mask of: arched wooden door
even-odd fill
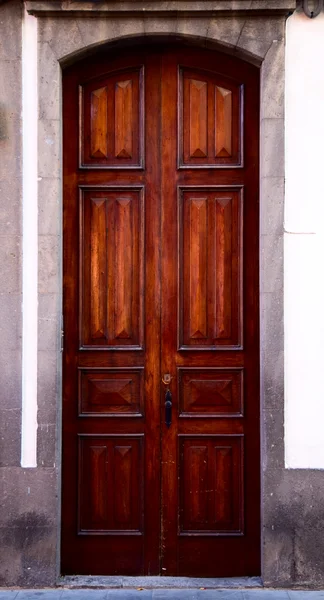
[[[66,70],[63,78],[64,144],[64,331],[62,572],[66,574],[155,574],[197,576],[238,576],[259,574],[260,564],[258,235],[258,161],[259,73],[256,67],[224,54],[190,47],[171,45],[134,48],[89,59]]]

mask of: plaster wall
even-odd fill
[[[322,264],[324,253],[323,155],[324,121],[324,72],[322,64],[324,53],[324,13],[311,20],[303,14],[294,14],[287,21],[286,79],[286,183],[285,206],[285,418],[285,458],[287,468],[324,468],[324,437],[321,429],[324,418],[324,398],[323,389],[314,373],[320,373],[323,367],[322,342],[324,335],[324,275]]]
[[[3,439],[10,464],[4,469],[1,481],[5,500],[0,515],[4,541],[0,584],[5,585],[54,585],[59,571],[59,519],[61,368],[60,344],[62,279],[61,274],[62,147],[61,142],[61,69],[68,62],[106,43],[120,43],[121,39],[160,35],[165,39],[183,38],[210,47],[222,45],[223,49],[261,65],[260,179],[261,221],[260,301],[261,309],[262,501],[263,520],[262,525],[262,575],[266,585],[319,585],[324,583],[324,511],[317,499],[323,494],[324,484],[322,471],[285,469],[284,448],[284,325],[283,314],[284,174],[284,93],[285,71],[285,23],[284,12],[294,8],[294,2],[220,2],[215,5],[224,7],[218,15],[208,13],[209,2],[193,3],[200,16],[188,15],[187,3],[169,3],[162,16],[154,14],[156,3],[144,15],[118,15],[119,6],[66,3],[27,2],[27,10],[37,16],[38,26],[38,326],[37,430],[37,468],[20,468],[20,416],[12,451],[7,451],[11,428],[3,430]],[[18,36],[17,43],[21,49],[21,7],[11,2],[0,9],[9,18],[16,19],[14,34],[4,27],[2,39],[10,41],[12,36]],[[5,89],[3,101],[7,110],[21,93],[20,57],[11,76],[15,89]],[[13,166],[13,177],[21,172],[11,145],[14,138],[10,135],[1,150],[7,151]],[[8,214],[13,196],[20,207],[21,180],[16,193],[3,197],[2,209]],[[284,7],[281,14],[258,15],[257,10],[265,5]],[[20,370],[12,393],[13,401],[21,408]],[[20,122],[15,131],[17,146],[21,148]],[[241,15],[237,9],[244,6],[247,12]],[[108,18],[101,12],[108,9],[112,11]],[[125,2],[122,10],[134,10]],[[17,326],[17,340],[21,331],[21,322]],[[174,5],[179,10],[165,14]],[[20,264],[15,256],[14,269]],[[15,320],[9,313],[10,324]]]

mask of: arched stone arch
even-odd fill
[[[38,16],[38,66],[39,96],[38,147],[39,183],[38,198],[40,214],[45,202],[52,219],[51,227],[41,227],[39,239],[39,278],[40,290],[50,293],[56,327],[42,328],[42,347],[53,348],[52,352],[46,351],[47,364],[44,368],[43,350],[39,348],[39,386],[46,393],[49,381],[60,381],[61,360],[56,350],[56,341],[61,325],[61,195],[62,185],[61,162],[62,155],[61,134],[62,123],[61,108],[61,71],[65,66],[94,52],[118,49],[126,45],[156,41],[179,41],[219,50],[236,55],[261,67],[260,145],[261,265],[260,294],[261,318],[261,396],[263,452],[263,489],[273,477],[280,481],[280,470],[284,466],[283,423],[283,398],[284,376],[283,347],[283,235],[284,145],[284,35],[285,21],[282,15],[260,16],[255,15],[231,16],[230,12],[222,16],[204,13],[202,8],[200,15],[188,17],[177,12],[156,16],[152,7],[146,16],[132,16],[114,13],[113,16],[92,13],[87,2],[83,17],[81,3],[75,3],[75,10],[64,3],[54,13],[30,2],[27,7]],[[282,542],[270,528],[271,502],[266,495],[262,499],[263,511],[263,577],[266,582],[276,581],[277,586],[287,576],[278,574],[273,559],[282,548]],[[56,389],[57,406],[61,404],[61,391],[58,383]],[[268,452],[273,443],[277,452]],[[55,460],[60,464],[60,449]]]

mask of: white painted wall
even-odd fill
[[[22,26],[22,85],[23,95],[22,99],[23,143],[22,154],[23,160],[23,307],[22,358],[22,425],[21,448],[21,466],[25,468],[37,467],[37,329],[38,301],[37,295],[38,271],[38,243],[37,239],[38,225],[37,178],[37,122],[38,118],[37,73],[37,19],[25,11]]]
[[[293,14],[287,22],[286,73],[286,179],[285,212],[285,417],[285,459],[287,468],[324,468],[324,224],[324,14],[320,14],[317,18],[311,19],[302,14]]]

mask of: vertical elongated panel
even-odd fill
[[[138,534],[142,527],[143,505],[143,435],[129,435],[125,434],[120,436],[112,435],[81,435],[79,448],[80,454],[79,471],[79,513],[78,518],[80,530],[85,536],[97,531],[112,534],[125,531]]]
[[[133,254],[133,239],[134,231],[132,231],[132,202],[130,198],[117,198],[115,204],[115,283],[115,338],[129,339],[132,333],[131,329],[132,313],[132,298],[133,294],[132,285],[132,272],[133,266],[132,262]]]
[[[199,524],[207,522],[208,516],[208,488],[207,484],[208,462],[208,450],[206,446],[193,446],[188,449],[187,456],[186,474],[189,480],[189,484],[186,495],[186,504],[188,504],[189,512],[189,519],[191,524]]]
[[[107,275],[106,254],[105,250],[106,246],[106,216],[107,198],[91,198],[91,205],[90,240],[90,274],[91,286],[90,290],[91,296],[91,335],[92,339],[101,339],[106,337],[106,320],[105,313],[107,289]]]
[[[80,226],[81,253],[80,257],[81,311],[80,315],[81,345],[88,347],[114,347],[137,346],[142,342],[143,332],[143,301],[141,297],[143,277],[143,206],[140,192],[131,188],[116,189],[108,188],[104,190],[83,191],[81,199]]]
[[[132,158],[132,149],[133,143],[132,136],[133,122],[132,124],[133,112],[133,97],[132,80],[118,81],[115,86],[115,158]]]
[[[231,198],[216,198],[216,334],[217,338],[231,338],[232,302],[232,203]]]
[[[90,486],[90,513],[93,526],[95,525],[99,526],[103,524],[107,516],[106,493],[105,495],[106,478],[107,448],[103,446],[91,446],[89,450],[90,454],[89,458]]]
[[[79,151],[79,165],[81,169],[98,168],[107,169],[126,168],[141,168],[144,164],[144,74],[143,67],[139,66],[130,69],[108,73],[97,78],[91,77],[89,81],[80,86],[80,128]]]
[[[215,85],[215,157],[232,157],[232,92],[229,90]]]
[[[232,480],[232,464],[233,462],[232,449],[229,445],[228,447],[215,447],[215,475],[214,498],[214,508],[215,522],[221,525],[229,525],[232,521],[233,503]]]
[[[241,166],[243,157],[242,150],[242,133],[241,129],[242,117],[242,87],[229,78],[214,75],[205,71],[197,71],[180,68],[179,85],[179,96],[181,103],[179,114],[178,162],[180,168],[188,166],[192,168],[215,168],[225,166]]]
[[[108,100],[107,91],[107,87],[103,87],[93,91],[91,94],[91,106],[90,129],[90,134],[91,158],[106,158],[108,150],[107,145],[107,104]]]
[[[189,241],[190,247],[189,261],[190,283],[190,337],[197,339],[206,338],[207,334],[207,300],[206,296],[207,286],[207,274],[206,270],[207,262],[207,198],[200,198],[190,200],[190,237]]]
[[[186,190],[184,186],[179,193],[179,244],[180,250],[179,267],[179,339],[180,347],[204,348],[241,346],[242,337],[242,309],[241,272],[242,259],[241,250],[242,220],[242,197],[240,191],[229,188],[202,186]],[[205,199],[201,197],[201,191],[206,193]]]
[[[130,526],[132,510],[131,501],[132,466],[132,446],[115,446],[114,451],[114,512],[115,522],[126,528]]]
[[[189,93],[190,119],[189,123],[190,133],[190,157],[203,158],[207,156],[207,127],[208,123],[207,108],[207,82],[191,79],[189,83]]]
[[[242,436],[238,435],[180,435],[180,461],[179,465],[180,499],[179,526],[183,535],[201,532],[211,535],[226,531],[240,534],[243,529],[243,482],[242,469],[243,465]]]

